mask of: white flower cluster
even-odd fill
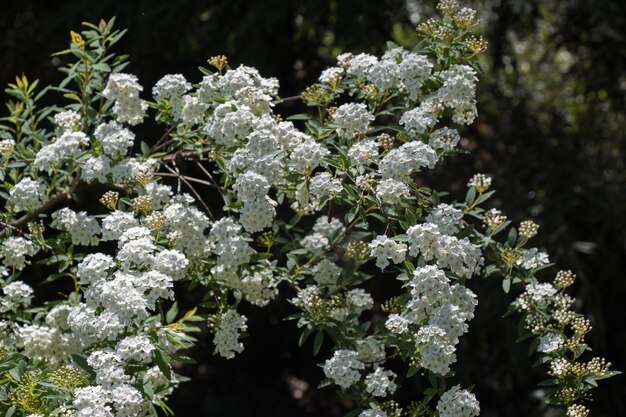
[[[45,200],[46,184],[40,179],[36,180],[36,181],[29,177],[25,177],[12,187],[9,192],[9,197],[8,204],[11,205],[16,212],[27,210],[35,210],[42,206]]]
[[[95,130],[94,135],[101,145],[104,153],[109,159],[114,159],[119,156],[125,156],[127,153],[129,148],[133,146],[135,138],[135,134],[115,121],[108,121],[110,122],[100,124]]]
[[[360,413],[359,413],[358,417],[388,417],[388,414],[384,411],[377,407],[374,407],[370,409],[364,410]]]
[[[474,417],[479,415],[480,411],[480,407],[475,395],[466,390],[462,390],[458,384],[448,390],[441,396],[437,406],[437,410],[440,417]]]
[[[385,235],[379,235],[369,243],[370,255],[371,256],[376,258],[376,266],[382,269],[386,268],[389,264],[389,259],[391,259],[393,263],[397,264],[404,261],[407,249],[407,245],[403,243],[397,242],[389,238]]]
[[[412,141],[388,152],[382,159],[379,166],[380,172],[383,178],[392,178],[403,182],[407,177],[423,168],[434,168],[437,161],[437,154],[435,150],[425,143],[418,141]]]
[[[436,149],[440,149],[444,151],[448,151],[452,150],[456,147],[460,140],[460,136],[457,130],[447,127],[443,127],[432,132],[429,138],[429,144],[432,148]]]
[[[313,232],[302,239],[301,244],[303,247],[311,251],[324,250],[328,248],[331,239],[334,235],[342,233],[345,229],[342,223],[339,219],[335,218],[330,219],[326,216],[321,216],[316,221],[313,227]]]
[[[337,58],[340,66],[347,69],[347,74],[361,79],[371,83],[379,90],[396,90],[406,94],[409,100],[416,100],[421,94],[422,83],[430,77],[433,65],[425,56],[416,54],[399,47],[386,52],[380,59],[368,54],[342,54]],[[341,67],[331,71],[326,71],[324,77],[320,77],[320,82],[327,82],[342,75]]]
[[[265,195],[270,187],[269,183],[265,177],[252,171],[249,171],[239,176],[233,188],[236,193],[237,191],[238,200],[243,203],[241,214],[240,221],[245,230],[251,233],[260,231],[271,225],[276,213],[275,208],[276,202]]]
[[[358,359],[358,353],[355,351],[344,349],[335,351],[331,359],[326,360],[323,367],[324,372],[327,377],[333,380],[335,384],[339,385],[341,388],[346,389],[358,382],[362,376],[359,371],[365,368],[365,364]]]
[[[455,208],[449,204],[441,203],[430,212],[426,218],[426,222],[436,225],[441,233],[451,235],[457,232],[461,228],[463,227],[462,222],[463,212],[459,209]]]
[[[432,100],[421,102],[421,105],[404,113],[401,117],[399,123],[410,133],[414,135],[423,134],[437,123],[438,119],[436,115],[439,109],[435,103]]]
[[[10,237],[2,242],[2,246],[0,248],[0,256],[4,265],[10,268],[14,268],[20,270],[24,268],[27,262],[26,260],[26,256],[33,256],[35,253],[35,248],[32,242],[22,237]]]
[[[173,103],[179,101],[184,94],[192,88],[192,86],[185,78],[182,74],[169,74],[162,77],[155,85],[152,90],[152,95],[159,101],[166,99]]]
[[[409,246],[409,255],[414,256],[421,254],[427,262],[436,259],[436,264],[443,268],[447,268],[457,275],[463,277],[469,278],[474,274],[478,272],[483,262],[483,259],[480,247],[471,243],[468,238],[459,239],[453,236],[442,234],[437,225],[430,223],[424,223],[410,227],[407,231],[407,235]]]
[[[379,155],[379,148],[380,144],[375,140],[371,139],[366,139],[361,141],[360,141],[353,144],[348,151],[347,155],[350,160],[351,165],[355,167],[360,167],[369,165],[369,164],[377,162]]]
[[[533,248],[529,249],[519,249],[520,255],[515,264],[527,270],[534,270],[542,266],[549,264],[549,259],[547,253],[541,252],[537,248]]]
[[[454,110],[452,119],[455,123],[464,124],[471,124],[477,115],[475,93],[477,78],[475,70],[469,66],[465,65],[452,65],[449,70],[442,71],[443,85],[437,92],[437,100],[443,105]]]
[[[81,121],[81,117],[80,114],[72,110],[68,110],[55,114],[54,119],[55,123],[64,131],[72,131],[77,130]]]
[[[89,144],[89,138],[82,132],[65,131],[60,137],[55,139],[52,143],[44,146],[38,151],[34,161],[34,165],[42,170],[50,171],[54,168],[58,168],[64,159],[75,158],[79,156],[81,152],[81,147]]]
[[[112,112],[116,115],[119,122],[135,125],[141,123],[146,115],[147,103],[140,98],[139,95],[143,88],[138,82],[137,77],[131,74],[117,73],[110,76],[106,86],[102,93],[104,97],[115,102]]]
[[[375,119],[374,115],[369,112],[366,105],[362,103],[348,103],[342,105],[336,109],[332,116],[333,123],[336,127],[336,131],[340,138],[352,139],[359,135],[362,135],[368,132],[370,123]]]
[[[74,245],[96,245],[100,242],[98,236],[101,232],[100,226],[95,217],[89,215],[85,212],[76,212],[66,207],[57,211],[52,214],[52,227],[66,231],[70,234]]]
[[[539,343],[537,347],[537,351],[544,353],[550,353],[554,352],[563,346],[565,342],[565,338],[560,334],[552,332],[547,332],[539,338]]]
[[[240,332],[246,331],[247,327],[246,323],[248,319],[244,316],[239,314],[234,310],[230,309],[225,313],[220,316],[219,326],[217,327],[214,338],[214,342],[217,352],[222,356],[228,359],[234,358],[235,354],[243,351],[243,343],[239,342],[239,338]]]
[[[378,367],[375,371],[367,375],[365,379],[366,391],[375,396],[379,397],[383,397],[389,394],[393,394],[397,387],[394,381],[396,376],[393,372],[380,367]]]
[[[2,289],[3,295],[0,295],[0,313],[5,313],[14,310],[19,307],[25,307],[29,306],[32,300],[33,290],[30,286],[21,281],[15,281],[5,285]]]
[[[414,276],[410,284],[412,288],[411,294],[412,298],[407,305],[409,310],[405,317],[412,323],[420,323],[427,321],[426,325],[420,328],[416,336],[416,341],[422,354],[422,366],[436,373],[444,375],[450,371],[449,366],[456,361],[455,348],[459,337],[469,329],[466,321],[473,319],[474,310],[477,303],[475,295],[467,288],[458,284],[450,285],[444,271],[433,265],[428,265],[414,270]]]
[[[405,183],[392,178],[380,180],[375,189],[375,195],[383,204],[394,204],[400,202],[402,198],[409,198],[411,190]]]
[[[309,185],[309,191],[311,195],[313,204],[319,207],[322,203],[323,199],[327,197],[333,197],[341,193],[343,187],[340,179],[331,177],[331,174],[325,171],[318,174],[311,178]]]
[[[335,285],[343,269],[330,260],[325,258],[318,263],[314,266],[312,270],[314,279],[319,285],[324,286],[324,285],[329,286]]]
[[[183,252],[188,258],[194,258],[203,254],[206,248],[207,242],[204,232],[209,226],[210,222],[207,216],[193,205],[194,199],[185,193],[174,197],[168,201],[162,211],[164,222],[163,229],[167,231],[167,236],[173,248]]]

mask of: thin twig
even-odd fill
[[[160,149],[162,143],[167,140],[171,133],[175,128],[175,127],[171,126],[173,127],[168,128],[164,134],[157,141],[150,149],[150,153],[152,153],[158,149]]]
[[[173,174],[178,177],[179,181],[183,181],[192,192],[207,211],[211,219],[213,220],[215,219],[210,209],[206,203],[205,203],[200,195],[193,186],[187,179],[186,177],[178,172],[178,169],[175,165],[175,169],[170,168],[169,166],[165,165],[165,168]]]
[[[192,177],[188,176],[178,173],[172,173],[158,172],[153,175],[166,177],[183,178],[187,180],[187,181],[202,184],[211,187],[215,188],[219,188],[217,186],[207,181],[202,180]],[[165,167],[168,168],[170,167]]]
[[[32,212],[25,214],[10,225],[10,229],[20,229],[28,223],[38,217],[42,213],[46,212],[53,207],[64,201],[69,200],[80,183],[79,177],[77,176],[67,191],[58,194],[47,201],[40,207]],[[9,229],[9,227],[4,227],[0,232],[0,237],[4,237]]]

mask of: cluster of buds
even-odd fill
[[[0,140],[0,156],[7,158],[11,155],[15,146],[15,141],[11,139]]]
[[[89,382],[87,374],[82,370],[72,366],[65,366],[56,370],[50,375],[48,379],[55,384],[65,388],[69,391],[73,391],[77,386],[85,385]]]
[[[226,56],[222,55],[218,55],[212,57],[207,60],[208,64],[216,68],[220,74],[221,74],[224,68],[228,65],[228,61]]]
[[[485,212],[483,219],[484,226],[494,229],[502,224],[507,221],[507,216],[503,215],[501,211],[494,208],[490,210]]]
[[[358,263],[369,256],[369,248],[367,243],[360,241],[352,241],[354,242],[349,242],[346,248],[346,255]]]
[[[561,288],[566,288],[570,286],[574,283],[576,276],[571,270],[564,270],[557,272],[554,282],[555,284]]]
[[[152,197],[147,194],[140,196],[136,197],[132,202],[133,208],[136,213],[145,214],[149,213],[151,211],[152,201]]]
[[[519,228],[519,234],[526,239],[529,239],[537,235],[539,229],[539,225],[533,221],[531,220],[527,220],[522,222],[521,221]]]
[[[482,36],[478,37],[473,35],[469,35],[465,41],[466,46],[472,54],[472,55],[476,55],[483,52],[487,49],[488,43]]]
[[[483,174],[475,174],[470,180],[467,185],[469,187],[475,187],[479,193],[483,193],[490,188],[492,182],[492,178],[487,176]]]
[[[366,174],[357,176],[355,180],[355,184],[364,192],[368,193],[372,193],[374,191],[374,187],[376,180],[370,172]]]
[[[307,87],[301,94],[301,97],[304,102],[308,103],[312,103],[323,106],[327,105],[332,102],[332,97],[328,90],[321,85],[315,85]]]
[[[376,137],[377,140],[380,144],[383,149],[387,150],[392,148],[393,146],[394,140],[392,136],[386,133],[382,133]]]
[[[109,191],[104,194],[103,195],[99,201],[102,204],[110,210],[114,210],[116,209],[119,198],[119,193],[114,191]]]

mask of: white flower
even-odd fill
[[[539,338],[539,344],[537,348],[539,352],[547,353],[551,353],[557,350],[564,345],[565,341],[564,337],[558,333],[548,332]]]
[[[407,131],[413,134],[421,134],[425,133],[427,129],[432,128],[438,121],[435,115],[435,107],[430,103],[432,102],[424,101],[420,106],[406,112],[401,117],[399,123],[400,125],[404,126]]]
[[[322,83],[330,83],[338,81],[343,76],[344,70],[341,68],[335,67],[331,67],[322,71],[322,72],[318,80]]]
[[[3,259],[3,264],[8,267],[15,268],[19,270],[23,269],[26,264],[26,256],[33,256],[35,253],[35,247],[31,241],[21,237],[10,237],[5,240],[0,248],[0,255]]]
[[[115,121],[109,121],[111,122],[101,124],[95,129],[94,136],[100,143],[105,154],[111,158],[114,158],[118,156],[125,156],[127,153],[129,148],[133,146],[135,138],[135,134]]]
[[[146,111],[148,106],[146,102],[140,99],[139,94],[144,89],[138,82],[137,77],[131,74],[117,73],[110,76],[102,95],[106,98],[115,102],[112,112],[116,115],[119,122],[135,125],[141,123],[146,115]]]
[[[429,138],[429,145],[435,149],[441,149],[445,151],[450,151],[456,147],[460,140],[460,136],[457,130],[446,127],[441,128],[432,132]]]
[[[385,178],[392,178],[400,181],[404,180],[413,173],[425,167],[434,168],[437,161],[437,154],[435,150],[425,143],[418,141],[412,141],[405,144],[398,148],[393,149],[384,156],[379,165],[381,175]]]
[[[332,380],[343,389],[347,389],[358,381],[361,376],[359,370],[365,369],[365,366],[358,358],[357,352],[343,349],[335,351],[331,359],[328,359],[324,364],[323,369],[326,376]]]
[[[437,405],[437,410],[440,417],[474,417],[479,415],[480,411],[480,407],[475,395],[466,390],[462,390],[458,384],[445,392],[440,398]]]
[[[388,393],[391,394],[398,388],[393,380],[397,376],[391,371],[378,367],[374,372],[367,375],[365,379],[366,391],[375,396],[382,397]]]
[[[152,95],[159,101],[166,99],[172,101],[172,102],[180,99],[185,93],[191,89],[191,85],[182,74],[169,74],[162,77],[155,85],[152,90]]]
[[[410,324],[410,321],[398,314],[390,314],[385,323],[386,328],[393,333],[398,334],[402,334],[407,332]]]
[[[369,243],[370,255],[371,256],[376,258],[376,264],[381,270],[390,264],[388,260],[389,258],[396,264],[404,261],[407,249],[407,245],[390,239],[385,235],[378,235],[373,241]]]
[[[217,353],[226,358],[230,359],[234,357],[236,353],[241,353],[243,350],[243,344],[238,340],[240,332],[246,331],[247,327],[246,323],[247,319],[245,316],[239,314],[234,310],[232,309],[221,315],[219,325],[215,333],[214,342]]]
[[[333,123],[336,127],[337,134],[342,138],[351,139],[357,136],[368,132],[370,123],[375,119],[374,115],[369,112],[366,105],[362,103],[348,103],[340,106],[332,115]]]
[[[27,210],[35,210],[42,206],[45,200],[46,184],[40,179],[35,181],[29,177],[25,177],[12,187],[9,192],[9,198],[8,202],[16,212]]]
[[[55,139],[53,143],[46,145],[39,150],[35,158],[34,166],[42,170],[50,170],[59,166],[64,159],[76,158],[81,152],[81,147],[89,144],[89,138],[82,132],[65,131],[59,138]]]
[[[379,156],[379,144],[376,140],[367,139],[355,143],[348,151],[347,155],[350,160],[352,166],[358,167],[365,166],[377,161]]]
[[[427,222],[437,225],[441,233],[446,234],[453,234],[463,227],[461,221],[464,213],[459,209],[457,209],[448,204],[441,203],[431,211],[426,218]]]
[[[67,131],[73,131],[77,129],[80,123],[81,119],[80,114],[72,110],[68,110],[56,114],[54,117],[55,122],[62,130]]]
[[[410,195],[410,191],[409,187],[402,182],[389,177],[388,179],[381,180],[375,189],[375,194],[378,199],[383,203],[388,204],[394,204],[400,202],[402,198],[408,198]]]

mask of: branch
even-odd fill
[[[165,143],[164,143],[170,135],[170,134],[174,129],[173,125],[172,127],[168,128],[164,134],[159,138],[155,144],[151,147],[149,152],[152,153],[161,148],[168,145],[168,144],[172,142],[169,141]]]
[[[14,222],[3,229],[0,233],[0,237],[4,237],[6,234],[9,228],[14,229],[21,230],[21,228],[31,221],[37,218],[39,214],[43,213],[47,211],[51,208],[62,202],[70,199],[72,190],[66,192],[60,193],[55,196],[42,205],[41,207],[34,211],[26,214],[21,217]]]
[[[166,165],[165,164],[165,168],[173,174],[172,176],[176,177],[187,185],[188,189],[189,188],[206,210],[212,220],[215,220],[215,218],[207,204],[203,200],[201,196],[193,186],[189,180],[196,180],[194,181],[202,183],[213,186],[211,184],[205,181],[199,180],[180,174],[177,168],[173,169]],[[163,172],[159,174],[164,174]]]

